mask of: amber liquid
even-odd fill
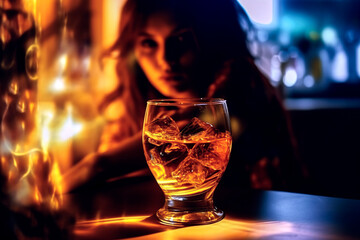
[[[185,140],[169,140],[164,137],[158,135],[154,136],[150,132],[145,131],[143,144],[147,163],[152,173],[165,194],[169,196],[193,196],[205,193],[212,194],[227,166],[231,149],[232,142],[230,133],[222,134],[220,138],[212,137],[211,139]]]

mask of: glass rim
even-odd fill
[[[226,100],[222,98],[170,98],[168,99],[156,99],[148,100],[147,103],[149,105],[171,106],[188,105],[194,106],[201,105],[217,105],[226,103]]]

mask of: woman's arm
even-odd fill
[[[112,148],[105,152],[99,153],[92,153],[88,155],[66,172],[64,173],[62,178],[63,182],[63,187],[62,192],[65,193],[71,191],[84,184],[95,179],[98,181],[107,179],[129,173],[136,170],[141,169],[146,167],[146,163],[143,151],[142,142],[142,134],[140,130],[138,133],[131,137],[127,138],[113,146]]]

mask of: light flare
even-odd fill
[[[97,234],[98,227],[107,226],[111,228],[113,227],[117,229],[124,228],[124,232],[128,229],[134,229],[132,228],[141,229],[141,228],[148,229],[165,229],[166,227],[161,225],[157,223],[148,222],[144,221],[151,216],[129,216],[125,217],[121,217],[107,218],[90,220],[78,221],[76,225],[74,230],[74,234],[78,236],[93,236]]]
[[[17,95],[19,93],[19,89],[18,82],[15,78],[14,80],[12,80],[9,86],[9,92],[14,95]]]
[[[28,163],[26,172],[21,176],[20,181],[25,178],[29,175],[33,167],[33,159],[32,154],[29,154],[28,159]]]
[[[81,123],[74,122],[72,115],[72,107],[73,106],[69,105],[67,107],[67,117],[63,125],[59,130],[59,138],[61,141],[65,141],[69,139],[78,134],[82,130],[83,126]]]
[[[65,54],[63,54],[63,55],[59,57],[59,62],[60,68],[61,70],[59,71],[63,72],[65,69],[67,65],[68,61],[68,56]]]
[[[57,77],[53,83],[50,87],[52,91],[57,92],[61,92],[65,90],[66,88],[65,82],[64,78],[60,77]]]
[[[21,99],[18,101],[17,108],[17,110],[22,113],[25,113],[26,109],[26,105],[25,100]]]
[[[88,225],[97,226],[110,224],[125,223],[131,223],[140,222],[144,220],[150,216],[129,216],[127,217],[123,217],[105,218],[101,219],[89,220],[81,221],[76,224],[81,225]]]
[[[34,192],[34,198],[37,203],[41,203],[42,202],[42,198],[41,194],[36,186],[35,185]]]
[[[51,182],[54,187],[54,192],[53,190],[52,196],[50,201],[52,206],[56,209],[59,209],[60,204],[61,204],[63,199],[62,195],[61,195],[63,191],[62,186],[62,176],[60,171],[59,166],[57,162],[56,161],[53,165],[49,178],[49,182]]]
[[[39,137],[43,137],[41,140],[41,146],[37,147],[32,144],[28,146],[28,143],[16,142],[14,150],[5,143],[10,155],[9,158],[2,156],[1,161],[2,167],[6,168],[9,193],[13,196],[13,201],[21,205],[44,204],[53,210],[59,209],[62,203],[62,197],[60,193],[62,193],[61,176],[58,164],[51,159],[48,150],[50,139],[50,123],[53,118],[53,113],[51,112],[42,113],[42,115],[37,112],[37,114],[33,116],[37,117],[37,125],[40,130],[41,136],[37,135],[34,130],[29,136],[36,141]],[[28,128],[26,120],[20,122],[20,126],[24,131]],[[31,98],[31,94],[24,92],[24,99]],[[47,169],[50,169],[49,173]]]
[[[41,146],[43,150],[46,155],[48,154],[49,145],[51,138],[51,133],[50,124],[54,117],[54,115],[53,111],[49,110],[47,111],[43,111],[41,114],[42,120],[41,137]]]

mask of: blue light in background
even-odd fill
[[[279,28],[283,31],[291,33],[297,35],[313,31],[316,27],[316,25],[315,21],[312,17],[301,13],[290,12],[286,14],[283,14],[280,18],[279,24]]]
[[[269,78],[272,84],[277,87],[283,84],[286,88],[279,88],[286,97],[310,97],[314,96],[345,97],[355,96],[360,98],[360,94],[353,87],[360,87],[360,40],[358,19],[354,13],[360,4],[359,0],[286,0],[282,1],[276,0],[238,0],[249,16],[255,27],[249,42],[254,42],[252,48],[256,50],[254,55],[257,59],[259,67]],[[340,89],[335,87],[341,85]]]
[[[278,10],[277,5],[278,0],[238,0],[245,10],[253,23],[266,26],[266,25],[271,26],[275,24],[276,24],[276,19],[278,14]]]
[[[336,46],[337,42],[338,44],[338,39],[337,34],[335,29],[331,27],[325,27],[322,31],[321,35],[323,42],[327,45],[332,46]]]
[[[308,75],[306,76],[305,77],[303,81],[304,85],[304,86],[310,88],[314,86],[315,82],[314,78],[312,77],[314,76]]]
[[[336,82],[343,82],[347,81],[348,77],[348,58],[344,50],[339,50],[336,54],[332,64],[332,68],[331,72],[333,80]]]
[[[360,76],[360,42],[356,48],[356,64],[357,74],[359,78]]]
[[[285,86],[290,87],[294,86],[297,81],[297,74],[296,70],[292,68],[288,68],[285,73],[283,81]]]

